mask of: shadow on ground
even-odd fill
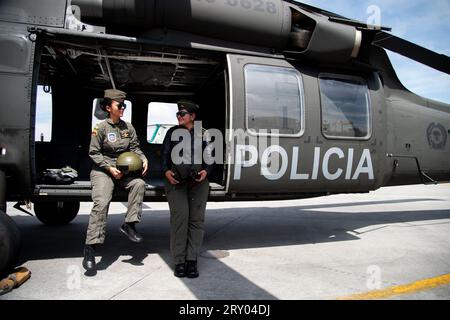
[[[450,219],[450,210],[364,212],[364,206],[393,203],[397,204],[440,200],[428,199],[403,200],[372,202],[298,206],[275,208],[236,208],[207,210],[205,241],[203,247],[204,251],[261,248],[343,241],[355,241],[359,239],[357,230],[365,227],[380,228],[388,224]],[[169,248],[169,213],[165,211],[144,210],[142,222],[137,227],[145,238],[143,243],[139,244],[130,243],[118,230],[123,221],[124,215],[109,215],[108,220],[107,240],[97,254],[102,257],[97,267],[100,271],[108,269],[112,264],[121,259],[121,262],[139,266],[143,264],[146,257],[151,254],[159,254],[168,265],[172,266]],[[81,257],[89,215],[80,215],[69,225],[61,227],[50,227],[43,225],[34,217],[20,216],[13,216],[22,233],[23,247],[20,258],[21,265],[27,261]],[[227,266],[218,259],[199,258],[199,265],[202,275],[196,282],[186,278],[182,280],[198,299],[210,298],[220,287],[220,295],[216,295],[218,299],[236,299],[236,288],[240,288],[239,299],[276,299],[272,295]],[[331,212],[331,208],[355,207],[361,208],[361,212]],[[124,260],[123,256],[132,256]],[[215,270],[212,274],[207,270]]]

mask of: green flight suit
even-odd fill
[[[205,130],[201,128],[198,133],[194,130],[188,130],[179,126],[175,126],[168,131],[164,140],[161,151],[163,172],[170,170],[178,173],[177,179],[180,183],[172,186],[165,178],[165,190],[170,209],[171,237],[170,246],[173,260],[176,265],[189,261],[196,261],[203,242],[205,213],[209,192],[209,183],[208,178],[199,183],[190,176],[191,172],[199,172],[204,169],[210,177],[213,168],[211,160],[212,158],[210,140]],[[184,164],[174,165],[172,157],[172,151],[182,140],[172,139],[173,134],[178,130],[184,130],[190,135],[190,143],[185,146],[191,146],[183,151],[183,158],[187,162]],[[196,164],[195,158],[196,150],[198,154],[203,155],[201,162]]]
[[[141,217],[142,206],[145,190],[145,183],[141,178],[131,177],[123,177],[118,181],[107,171],[111,167],[115,167],[118,156],[124,152],[131,151],[137,153],[143,162],[147,160],[139,146],[139,141],[134,128],[130,123],[120,120],[118,124],[114,124],[110,118],[102,122],[99,123],[92,133],[89,155],[94,162],[94,165],[90,175],[92,187],[92,196],[93,206],[90,217],[86,240],[86,245],[101,244],[104,242],[106,233],[106,222],[109,206],[115,186],[117,185],[128,191],[128,207],[126,215],[125,222],[139,222]]]
[[[172,185],[165,179],[165,186],[166,196],[169,204],[170,212],[171,236],[170,246],[173,260],[175,264],[183,263],[188,260],[191,261],[196,261],[203,241],[205,213],[209,192],[209,181],[206,179],[200,183],[193,181],[188,181],[180,183],[176,185]]]

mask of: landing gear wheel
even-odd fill
[[[21,245],[21,239],[20,232],[17,226],[13,220],[7,214],[0,210],[0,279],[2,279],[2,276],[7,274],[15,265],[18,259]]]
[[[79,210],[80,205],[80,201],[60,201],[56,202],[34,202],[34,211],[38,220],[47,225],[56,226],[66,225],[72,221],[76,217]]]

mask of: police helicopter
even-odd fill
[[[127,92],[131,107],[127,111],[141,141],[141,148],[149,160],[149,173],[146,177],[145,201],[165,200],[160,159],[160,144],[166,130],[175,124],[167,120],[151,120],[158,114],[172,113],[173,103],[181,99],[195,100],[201,107],[200,118],[205,129],[214,129],[217,161],[210,179],[210,200],[217,201],[295,199],[339,193],[364,193],[386,186],[441,182],[450,180],[450,105],[423,98],[407,90],[399,81],[386,52],[393,51],[448,74],[450,70],[450,57],[436,53],[392,35],[388,27],[368,25],[312,6],[289,0],[20,0],[2,0],[0,4],[0,91],[2,96],[0,126],[0,273],[10,268],[18,256],[20,241],[19,230],[6,212],[6,202],[17,202],[15,207],[27,212],[22,206],[33,203],[35,216],[45,224],[58,225],[67,224],[77,215],[80,201],[91,201],[89,145],[94,120],[102,120],[97,103],[106,88],[116,88]],[[38,92],[40,87],[51,94],[52,107],[51,140],[35,140]],[[68,166],[77,173],[67,184],[51,183],[42,179],[42,172]],[[118,191],[113,200],[120,201],[124,196]]]

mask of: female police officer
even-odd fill
[[[162,148],[162,166],[166,178],[165,185],[166,195],[169,203],[171,218],[171,250],[175,266],[174,276],[194,278],[199,276],[197,268],[197,257],[203,240],[205,211],[209,190],[209,183],[207,178],[210,174],[212,169],[211,155],[207,137],[201,127],[197,129],[194,121],[199,109],[198,104],[188,101],[179,101],[178,106],[179,111],[177,115],[179,125],[172,128],[167,132]],[[199,161],[194,158],[196,154],[205,155]],[[181,145],[182,155],[177,151]]]
[[[120,119],[123,115],[126,105],[124,104],[126,93],[115,89],[107,89],[102,102],[102,109],[108,113],[109,117],[95,127],[92,133],[89,154],[94,163],[91,175],[93,208],[91,212],[84,251],[83,267],[88,271],[95,271],[95,247],[103,243],[105,238],[107,214],[115,185],[125,188],[128,192],[128,207],[125,222],[120,229],[131,241],[142,242],[142,237],[136,232],[135,225],[140,219],[145,188],[145,183],[141,178],[134,176],[125,176],[116,166],[116,159],[123,153],[127,151],[135,152],[143,162],[142,176],[146,175],[148,164],[147,159],[139,147],[139,141],[134,128],[131,124]]]

